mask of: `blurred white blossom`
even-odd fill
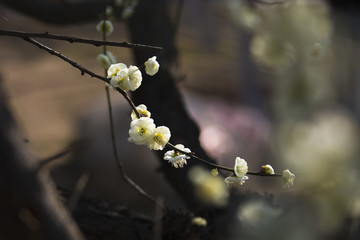
[[[190,180],[194,183],[195,190],[195,194],[199,200],[206,204],[220,206],[226,205],[228,201],[229,193],[227,188],[222,177],[218,175],[214,176],[208,171],[198,166],[196,166],[191,168],[189,172],[189,176]]]
[[[282,177],[283,181],[282,186],[283,188],[288,189],[293,186],[294,182],[293,182],[295,178],[295,175],[291,173],[288,169],[287,169],[283,171]]]
[[[192,224],[204,227],[207,226],[207,220],[201,217],[194,217],[191,222],[192,222]]]
[[[116,61],[115,57],[112,52],[108,51],[106,51],[106,54],[104,54],[102,53],[97,56],[97,61],[100,67],[106,68],[106,69],[110,67],[110,65],[116,63]]]
[[[102,33],[104,32],[107,36],[112,34],[111,33],[113,32],[114,28],[112,22],[108,20],[101,20],[96,27],[96,29],[97,31]]]
[[[249,179],[248,176],[241,177],[233,176],[228,176],[230,177],[226,177],[224,180],[227,185],[242,185],[246,182],[245,181]]]
[[[106,51],[106,56],[108,57],[111,64],[115,64],[117,62],[115,57],[113,53],[110,51]]]
[[[238,217],[240,221],[248,227],[255,227],[257,231],[259,230],[266,234],[269,227],[272,226],[273,222],[281,215],[282,211],[280,208],[277,208],[262,200],[253,200],[247,202],[239,208],[238,213]]]
[[[109,57],[102,53],[97,56],[97,61],[100,67],[104,68],[108,68],[109,67],[111,63]]]

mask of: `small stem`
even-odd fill
[[[115,135],[113,119],[112,108],[109,90],[106,86],[106,91],[108,107],[110,122],[111,139],[114,156],[121,175],[124,180],[125,181],[135,189],[138,193],[146,198],[151,201],[156,203],[156,200],[146,192],[137,184],[129,177],[126,174],[123,168],[123,165],[119,157],[116,146],[116,142]]]
[[[47,32],[43,33],[34,33],[18,31],[4,30],[0,30],[0,36],[9,36],[23,38],[39,38],[59,40],[63,41],[67,41],[70,43],[78,43],[89,44],[93,45],[97,47],[102,46],[110,46],[130,48],[144,50],[150,50],[158,52],[163,50],[163,48],[161,47],[147,45],[141,44],[137,44],[125,42],[116,42],[101,40],[95,40],[91,39],[81,38],[70,36],[66,36],[51,34]]]
[[[210,162],[195,155],[195,153],[191,152],[189,153],[179,149],[169,142],[168,141],[167,145],[176,151],[187,155],[196,159],[197,160],[202,162],[208,165],[222,170],[229,171],[234,173],[234,169],[215,164]],[[248,171],[247,174],[250,175],[264,176],[275,177],[279,177],[283,175],[277,174],[267,174],[260,172],[252,172]]]
[[[119,93],[123,95],[123,96],[129,104],[132,109],[135,113],[137,117],[138,118],[142,117],[140,113],[138,111],[136,107],[133,102],[127,94],[126,92],[119,88],[115,88]]]

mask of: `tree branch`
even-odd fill
[[[81,38],[71,36],[67,36],[51,34],[47,32],[43,33],[34,33],[18,31],[6,30],[1,30],[0,28],[0,36],[9,36],[23,38],[37,38],[52,39],[57,40],[66,41],[70,43],[78,43],[89,44],[93,45],[97,47],[102,46],[109,46],[129,48],[133,48],[141,50],[150,50],[156,52],[163,50],[163,48],[161,47],[147,45],[130,43],[126,42],[116,42],[100,40],[95,40],[91,39]]]

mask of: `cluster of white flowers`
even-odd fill
[[[134,91],[139,87],[140,87],[142,80],[142,76],[141,72],[138,68],[138,67],[130,65],[129,68],[124,64],[122,63],[115,63],[117,64],[112,64],[108,69],[107,74],[108,72],[108,78],[111,78],[110,83],[111,86],[115,88],[119,87],[121,89],[125,91],[130,91],[128,90]]]
[[[101,67],[106,68],[106,69],[110,67],[110,65],[116,63],[116,59],[112,52],[108,51],[106,51],[106,54],[104,54],[102,53],[97,56],[97,61],[100,66]]]
[[[132,116],[133,120],[131,121],[128,141],[134,143],[138,145],[148,145],[149,149],[156,150],[162,150],[168,142],[171,136],[170,130],[166,126],[162,126],[156,127],[152,118],[144,116],[139,118]],[[145,105],[140,105],[136,108],[138,109],[143,108],[150,116],[150,112],[147,111]]]
[[[172,150],[169,151],[167,151],[164,156],[164,160],[166,160],[170,163],[176,168],[181,168],[185,165],[187,164],[186,158],[187,159],[191,158],[185,154],[178,151]],[[192,151],[188,148],[185,148],[184,145],[180,144],[178,144],[174,147],[184,152],[189,153]]]
[[[229,185],[230,184],[240,184],[240,185],[244,184],[247,179],[248,181],[248,176],[245,176],[248,171],[248,169],[247,162],[243,159],[239,157],[236,157],[235,162],[234,171],[235,175],[234,176],[230,176],[226,178],[225,179],[225,183]]]
[[[116,88],[118,87],[124,91],[134,91],[141,86],[142,78],[142,74],[138,67],[130,65],[128,68],[124,63],[118,63],[112,64],[108,67],[107,75],[108,74],[107,78],[111,78],[110,83],[111,87]],[[147,74],[152,76],[157,73],[160,65],[156,60],[155,56],[145,62],[145,70]],[[107,61],[102,59],[101,59],[101,61]]]

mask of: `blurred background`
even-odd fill
[[[181,18],[178,25],[176,40],[179,58],[173,69],[187,109],[201,129],[200,140],[204,149],[222,165],[232,167],[236,155],[246,159],[251,171],[260,171],[261,165],[270,164],[280,173],[287,168],[296,174],[295,187],[289,191],[283,191],[280,186],[281,180],[250,176],[250,181],[236,190],[244,192],[248,190],[275,195],[277,205],[290,201],[291,210],[277,223],[269,223],[281,213],[271,211],[262,203],[249,207],[255,210],[249,214],[239,209],[239,218],[250,224],[245,232],[234,227],[235,236],[241,234],[257,238],[266,233],[270,238],[277,238],[281,234],[289,239],[317,239],[339,233],[345,227],[356,232],[360,212],[359,175],[359,94],[360,86],[358,65],[359,49],[359,8],[346,1],[298,1],[194,0],[183,2]],[[89,177],[85,190],[86,194],[120,202],[148,214],[153,213],[153,207],[122,182],[112,156],[105,91],[103,82],[81,74],[66,63],[19,39],[0,36],[0,72],[11,106],[24,133],[39,157],[43,159],[66,148],[74,141],[86,141],[89,147],[83,151],[66,156],[51,163],[54,178],[59,185],[71,189],[79,178],[85,174]],[[162,195],[170,206],[183,207],[181,200],[158,172],[159,164],[155,156],[145,148],[127,143],[130,109],[120,95],[112,92],[115,123],[127,118],[128,124],[116,125],[117,141],[126,172],[141,186],[154,195]],[[102,38],[95,28],[101,18],[81,24],[60,25],[43,23],[0,5],[0,28],[33,32],[44,32],[96,39]],[[44,43],[97,73],[103,73],[96,60],[101,48],[79,44],[47,40],[40,40]],[[113,20],[114,32],[107,40],[129,41],[128,32],[123,19]],[[134,65],[130,50],[123,48],[110,48],[118,62]],[[179,1],[167,1],[169,16],[176,16]],[[262,231],[253,231],[260,226]]]

